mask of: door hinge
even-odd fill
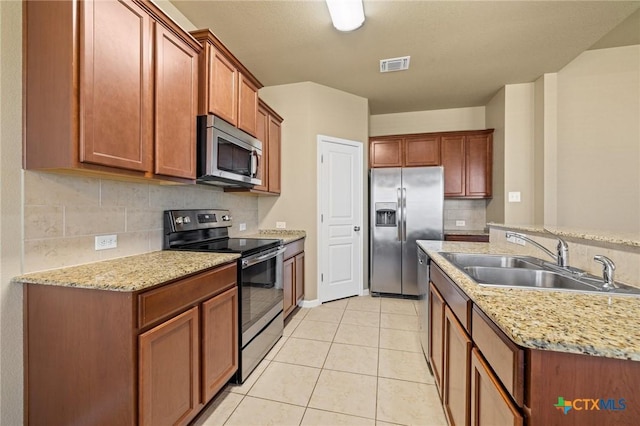
[[[323,223],[323,214],[321,214],[321,223]]]
[[[322,153],[321,155],[321,163],[323,163],[323,157],[324,157]]]
[[[321,282],[323,282],[323,273],[321,273]]]

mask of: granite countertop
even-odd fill
[[[155,286],[191,274],[233,261],[239,258],[239,254],[228,254],[180,251],[158,251],[144,254],[46,271],[31,273],[12,278],[12,282],[19,283],[85,288],[114,291],[132,292]]]
[[[494,223],[489,223],[488,226],[497,228],[501,228],[524,232],[530,232],[542,234],[552,234],[560,237],[581,239],[606,243],[612,244],[616,244],[634,247],[640,247],[640,233],[622,233],[610,231],[600,231],[561,227],[553,226],[531,225],[510,225]]]
[[[489,235],[489,232],[484,230],[445,230],[444,233],[446,235],[471,235],[475,236],[477,235],[481,236],[485,236]]]
[[[503,248],[497,249],[493,244],[456,242],[421,241],[417,242],[430,257],[471,299],[515,343],[526,348],[566,352],[640,361],[640,297],[582,294],[568,292],[482,287],[439,254],[443,251],[494,254],[511,254]]]
[[[257,234],[244,235],[239,238],[251,238],[272,239],[277,238],[282,239],[284,244],[290,243],[306,237],[306,231],[302,230],[269,229],[261,229]]]

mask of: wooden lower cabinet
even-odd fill
[[[194,417],[198,409],[199,399],[199,332],[198,307],[194,307],[139,336],[139,412],[140,424],[144,426],[154,426],[184,424]]]
[[[489,242],[489,234],[484,235],[476,234],[445,234],[445,241],[471,242]]]
[[[444,346],[443,391],[443,401],[445,414],[450,425],[469,425],[470,391],[470,374],[472,341],[466,333],[451,310],[445,305],[443,342]]]
[[[109,291],[96,289],[33,284],[24,284],[25,425],[141,425],[188,424],[238,369],[238,315],[237,266],[234,262],[140,291]]]
[[[239,346],[238,341],[238,321],[234,320],[238,317],[238,290],[234,287],[202,304],[202,394],[205,405],[232,377],[238,369]]]
[[[304,261],[304,238],[285,245],[286,249],[284,255],[283,276],[283,288],[284,296],[283,309],[285,318],[294,311],[299,302],[303,300],[304,296],[304,276],[305,272]]]
[[[523,417],[516,406],[505,391],[478,349],[473,348],[471,358],[471,410],[470,414],[471,426],[489,426],[493,425],[510,426],[523,426]]]
[[[444,350],[443,345],[444,315],[445,305],[442,297],[433,284],[430,284],[429,291],[429,352],[428,356],[434,378],[435,383],[441,398],[443,393],[443,366]]]

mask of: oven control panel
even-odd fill
[[[194,230],[227,227],[232,227],[232,218],[228,210],[209,209],[207,210],[173,210],[165,211],[164,216],[164,221],[165,231],[169,230],[173,232]]]

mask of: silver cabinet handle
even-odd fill
[[[360,231],[360,226],[354,226],[354,231]]]

